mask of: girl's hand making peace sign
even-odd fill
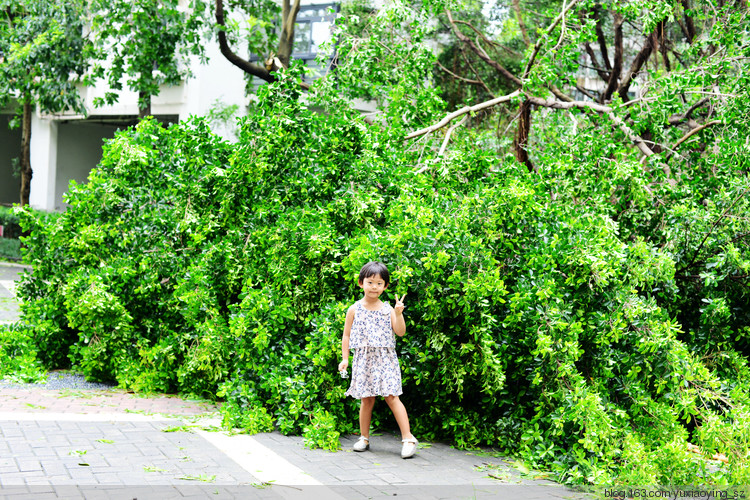
[[[396,314],[397,315],[401,316],[405,307],[403,303],[404,298],[406,297],[406,292],[400,299],[398,295],[395,296],[396,303],[395,301],[394,310]]]

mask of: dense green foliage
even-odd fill
[[[11,106],[16,116],[8,123],[11,128],[21,127],[21,142],[19,166],[21,176],[19,201],[23,204],[29,203],[32,168],[30,161],[31,114],[37,109],[43,113],[56,113],[68,110],[83,112],[82,100],[76,85],[84,79],[93,53],[92,46],[85,34],[86,19],[82,15],[85,2],[78,0],[0,0],[0,109]]]
[[[0,260],[20,261],[22,256],[21,253],[21,247],[20,240],[16,239],[8,238],[0,238]]]
[[[45,370],[37,358],[37,347],[31,332],[20,324],[0,324],[0,380],[23,383],[31,383],[40,381],[46,378]],[[10,300],[6,298],[0,298],[0,307],[5,307]]]
[[[108,379],[138,391],[176,391],[224,400],[225,423],[254,432],[273,429],[302,434],[309,445],[336,449],[340,432],[354,432],[359,405],[344,395],[347,383],[336,374],[345,309],[361,295],[355,281],[360,265],[375,258],[389,264],[394,282],[388,294],[406,294],[407,335],[397,343],[412,427],[421,440],[446,439],[462,447],[491,444],[573,484],[747,484],[750,480],[750,317],[747,309],[750,262],[749,178],[748,37],[744,14],[730,11],[704,34],[714,49],[685,48],[686,70],[649,72],[648,95],[624,104],[616,93],[605,109],[587,104],[546,106],[549,84],[565,86],[582,37],[592,36],[594,29],[548,33],[550,41],[511,106],[526,98],[538,104],[526,144],[533,169],[513,158],[508,137],[487,126],[429,133],[410,143],[407,133],[438,121],[447,106],[429,80],[435,56],[425,47],[426,18],[402,5],[382,12],[363,29],[358,18],[342,24],[336,79],[322,79],[308,99],[326,112],[317,114],[303,105],[294,71],[260,90],[256,107],[242,120],[237,144],[224,143],[199,119],[165,129],[150,119],[107,143],[102,161],[85,185],[73,185],[66,200],[71,207],[55,221],[22,211],[31,273],[20,286],[23,310],[41,359],[49,366],[74,365],[91,378]],[[348,98],[375,97],[384,105],[372,125],[349,107]],[[690,109],[707,125],[684,131],[668,120]],[[653,28],[651,15],[613,3],[631,21]],[[634,148],[635,135],[669,147]],[[699,103],[708,92],[713,100],[702,116]],[[392,417],[376,413],[375,425],[388,425]]]
[[[224,398],[227,422],[256,431],[276,427],[285,433],[303,432],[312,444],[335,446],[337,432],[354,430],[357,402],[344,399],[345,383],[335,373],[345,308],[359,296],[354,277],[363,263],[377,257],[391,265],[396,293],[408,293],[407,337],[398,345],[407,389],[403,398],[423,439],[447,438],[462,446],[492,444],[516,452],[535,466],[551,467],[573,482],[608,482],[617,476],[626,483],[687,483],[706,472],[706,461],[686,450],[688,440],[712,452],[726,452],[733,461],[704,481],[739,482],[747,480],[748,426],[747,353],[732,341],[747,334],[744,285],[732,278],[749,265],[746,247],[735,246],[727,235],[746,233],[747,181],[732,170],[716,173],[724,182],[708,179],[648,193],[637,162],[599,162],[598,149],[608,147],[609,139],[581,133],[566,138],[566,155],[550,147],[549,169],[541,176],[466,144],[440,175],[415,174],[409,155],[386,145],[354,115],[317,115],[299,105],[293,81],[269,87],[256,112],[242,122],[240,143],[232,146],[215,137],[201,121],[164,129],[150,120],[112,140],[88,184],[71,187],[68,211],[50,225],[28,216],[27,260],[35,270],[20,288],[25,316],[32,323],[42,359],[52,367],[73,363],[89,377],[112,380],[135,390],[177,391]],[[706,284],[687,297],[675,272],[698,253],[707,256],[692,263]],[[685,332],[673,316],[696,302],[704,304],[695,328]],[[611,200],[614,193],[626,194],[636,214],[625,221]],[[638,232],[650,222],[665,220],[662,241],[651,241]]]
[[[20,261],[22,257],[21,252],[21,243],[19,237],[21,236],[20,217],[12,207],[8,207],[0,206],[0,226],[3,226],[3,236],[0,240],[0,260]],[[57,214],[51,213],[38,212],[37,216],[51,219],[57,216]]]
[[[82,16],[82,1],[1,0],[0,5],[0,94],[0,106],[6,106],[11,99],[17,100],[19,104],[28,101],[37,105],[43,112],[57,112],[68,109],[79,111],[83,108],[75,85],[86,71],[92,47],[82,32],[85,20]]]
[[[117,0],[95,0],[88,7],[90,13],[92,37],[95,41],[96,51],[92,78],[106,79],[109,90],[103,98],[97,98],[96,104],[113,103],[120,97],[116,91],[122,90],[124,81],[129,89],[138,92],[139,99],[138,108],[150,114],[151,97],[159,95],[162,85],[179,85],[190,74],[187,63],[189,55],[200,55],[202,51],[199,31],[203,6],[201,2],[180,3],[176,0],[143,0],[136,3]]]

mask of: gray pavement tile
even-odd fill
[[[29,266],[19,264],[0,262],[0,280],[15,281],[19,280],[22,275],[26,272],[30,270]]]
[[[408,481],[404,478],[398,475],[388,472],[375,472],[374,476],[388,484],[396,485],[403,484],[407,484]]]
[[[67,473],[67,469],[59,461],[45,460],[40,461],[42,468],[47,475],[63,474]]]
[[[23,458],[16,458],[17,470],[21,472],[38,471],[43,470],[40,461],[35,459]]]
[[[89,422],[82,424],[78,422],[59,422],[57,428],[49,426],[48,432],[65,433],[68,437],[71,445],[48,448],[27,446],[24,440],[35,428],[37,423],[33,421],[10,422],[2,421],[0,427],[3,431],[3,441],[8,442],[16,457],[13,461],[3,460],[1,485],[24,484],[25,480],[42,485],[52,477],[81,485],[95,485],[112,483],[116,485],[137,484],[158,485],[187,483],[208,479],[216,483],[235,484],[258,482],[257,479],[198,435],[189,433],[163,433],[163,422]],[[96,441],[106,436],[122,436],[123,428],[129,432],[128,436],[107,444]],[[146,472],[149,467],[153,470],[162,469],[157,472]],[[190,461],[182,460],[187,456],[191,457]],[[41,459],[40,454],[48,458]]]
[[[15,456],[31,456],[33,453],[33,449],[28,443],[20,441],[13,441],[9,443],[10,453]],[[18,436],[13,439],[23,439],[22,436]]]
[[[12,485],[12,486],[25,484],[25,479],[27,478],[28,474],[21,472],[16,471],[14,472],[7,472],[3,473],[0,477],[0,486]]]
[[[21,437],[23,434],[20,428],[19,429],[20,422],[18,423],[13,422],[9,425],[4,425],[0,430],[0,436],[7,438]]]

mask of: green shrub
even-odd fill
[[[68,211],[50,222],[27,210],[23,214],[27,260],[34,268],[18,289],[42,359],[48,366],[74,365],[88,376],[139,390],[177,391],[224,399],[224,422],[253,432],[271,429],[304,435],[308,445],[338,448],[338,433],[355,431],[359,404],[343,397],[347,383],[336,374],[345,309],[361,295],[355,280],[361,264],[376,258],[389,264],[394,282],[387,295],[406,293],[407,334],[398,344],[405,388],[403,399],[417,434],[425,440],[447,439],[462,447],[493,445],[517,456],[531,466],[555,471],[564,482],[605,484],[632,481],[673,483],[696,478],[707,458],[686,452],[689,443],[702,447],[706,456],[725,451],[731,461],[701,481],[730,484],[745,481],[750,440],[747,351],[748,319],[743,285],[732,278],[749,262],[748,248],[732,243],[737,235],[748,234],[748,218],[720,216],[747,213],[747,178],[691,185],[677,189],[665,183],[646,190],[635,162],[599,162],[611,140],[580,117],[578,136],[550,138],[538,175],[479,147],[472,136],[455,139],[459,154],[437,159],[435,172],[417,173],[420,151],[407,151],[389,131],[366,126],[353,111],[315,114],[298,103],[298,86],[288,78],[261,89],[257,109],[240,122],[240,142],[230,145],[212,134],[200,119],[164,129],[149,119],[107,143],[101,163],[86,184],[71,187]],[[626,198],[633,213],[622,217],[621,200]],[[702,279],[684,281],[685,267]]]
[[[46,380],[46,373],[36,357],[36,347],[29,329],[21,323],[13,324],[0,324],[0,380],[23,383],[32,383]]]

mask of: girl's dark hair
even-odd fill
[[[387,267],[383,263],[376,261],[371,261],[364,265],[361,269],[359,275],[359,284],[363,283],[365,279],[373,276],[378,275],[384,280],[386,288],[390,283],[390,274]]]

